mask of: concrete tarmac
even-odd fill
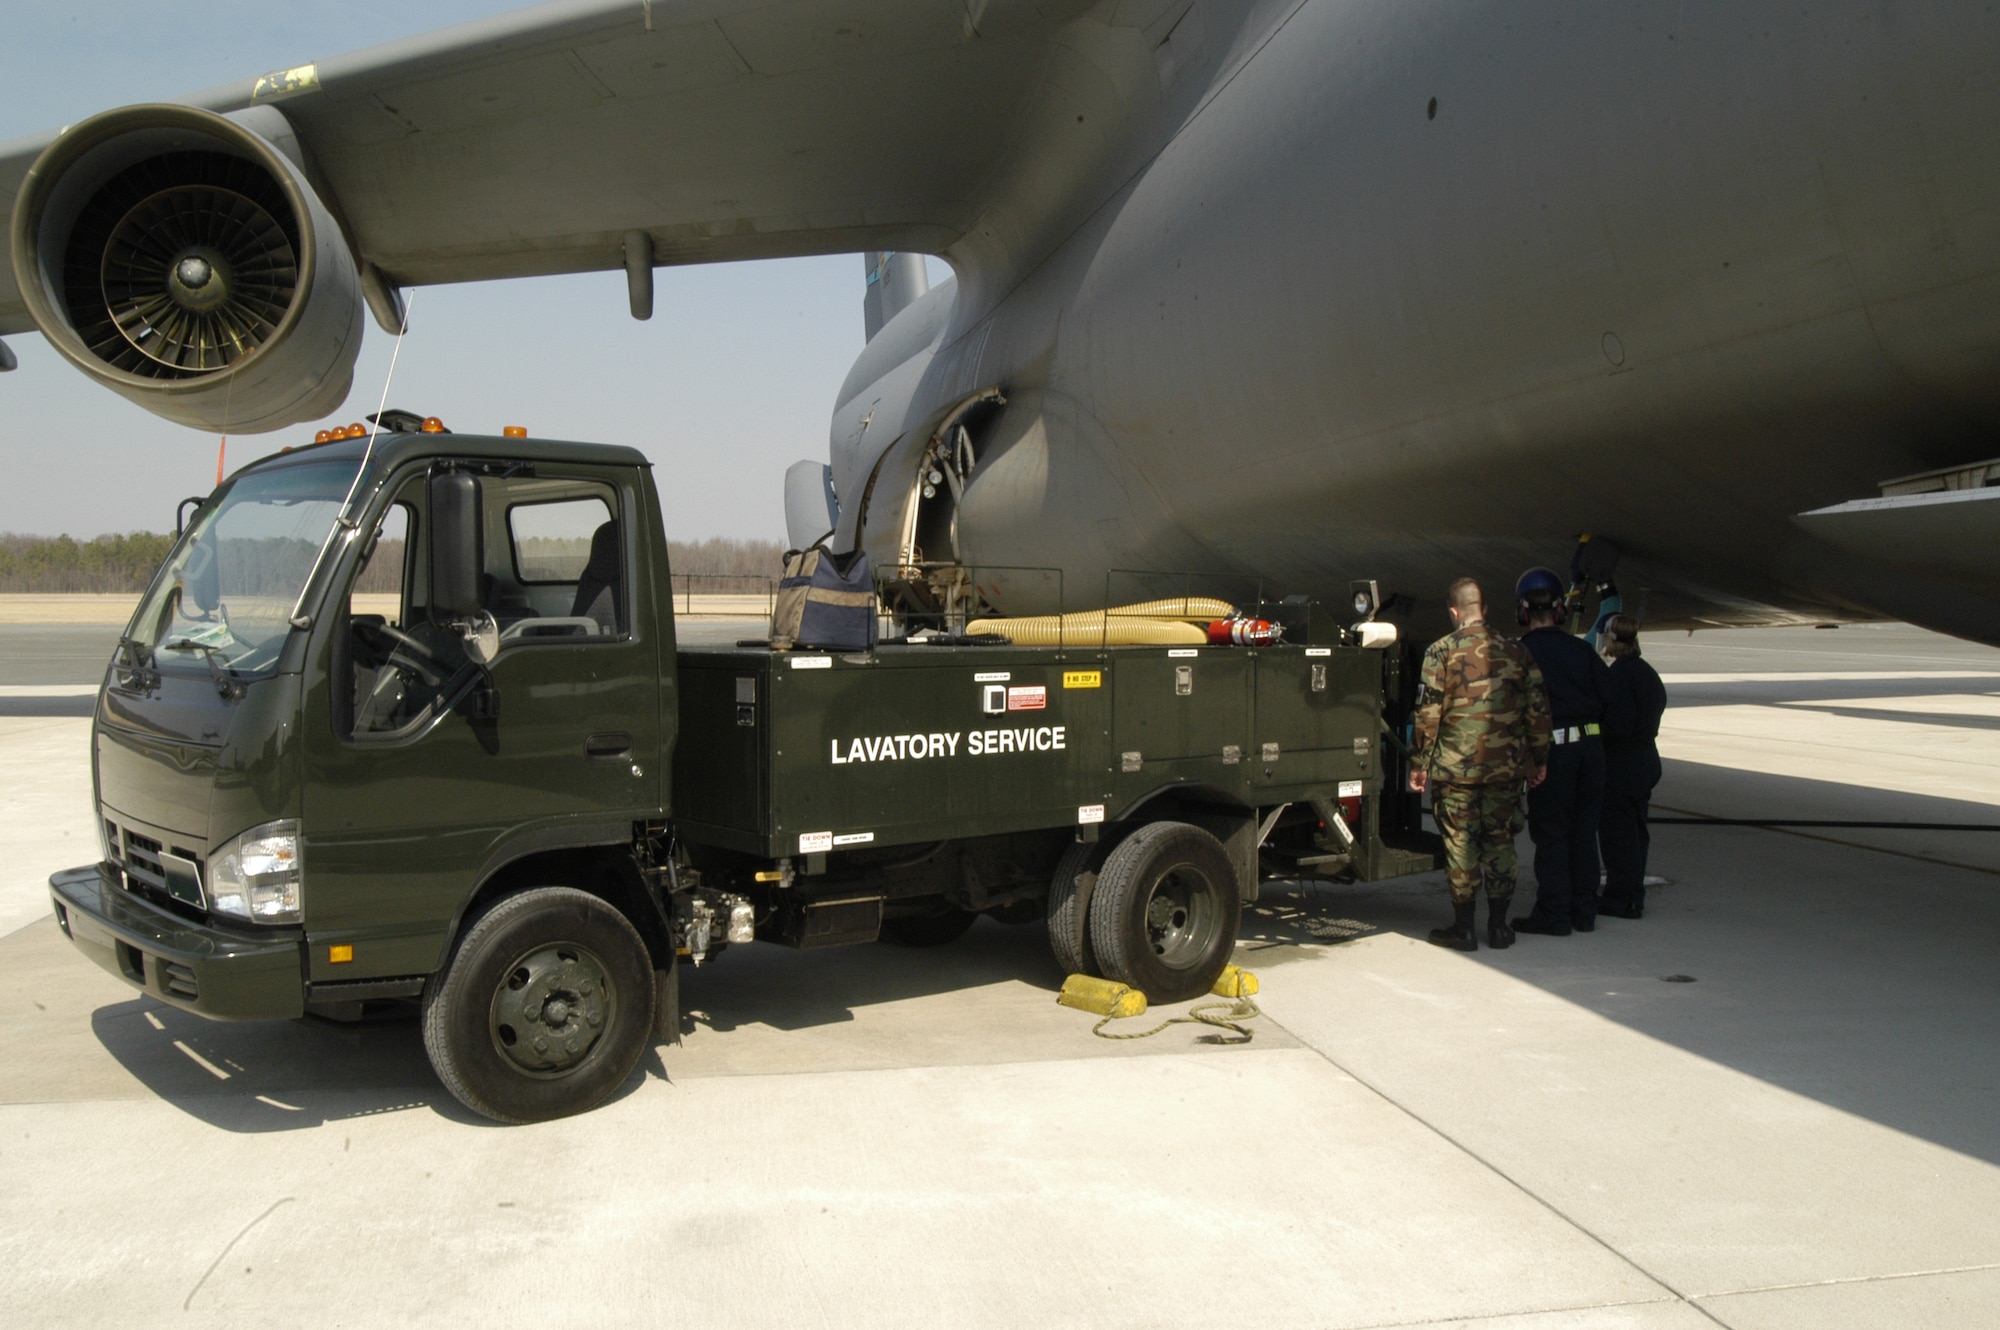
[[[0,682],[0,1038],[0,1320],[17,1325],[92,1325],[140,1317],[198,1324],[447,1325],[498,1315],[538,1323],[1139,1327],[1229,1324],[1667,1330],[1689,1327],[1970,1327],[2000,1323],[2000,833],[1679,825],[1657,827],[1647,918],[1601,921],[1596,933],[1459,956],[1421,940],[1445,912],[1442,879],[1271,886],[1247,915],[1237,958],[1264,981],[1248,1045],[1184,1024],[1145,1040],[1108,1042],[1052,998],[1060,979],[1038,928],[982,923],[947,949],[736,950],[685,977],[683,1043],[660,1049],[611,1104],[581,1119],[504,1129],[468,1117],[431,1077],[413,1023],[213,1025],[144,999],[74,955],[46,915],[46,871],[92,858],[85,715],[22,714],[29,688],[88,685],[102,658],[82,677]],[[2000,824],[2000,653],[1896,627],[1649,638],[1672,695],[1660,805],[1712,817]]]

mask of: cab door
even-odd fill
[[[500,625],[501,647],[482,680],[454,626],[439,623],[427,604],[426,471],[401,479],[355,543],[349,595],[315,642],[306,706],[304,819],[311,980],[319,982],[428,973],[440,963],[455,916],[479,880],[521,855],[573,845],[623,842],[634,820],[662,817],[660,686],[663,634],[639,581],[648,511],[630,478],[608,468],[515,466],[478,473],[483,605]],[[401,563],[389,574],[374,565],[384,559]],[[334,961],[335,947],[351,948],[351,959]]]

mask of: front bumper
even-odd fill
[[[124,889],[107,866],[99,864],[66,870],[50,877],[50,890],[59,925],[80,950],[108,972],[165,1003],[217,1020],[281,1019],[302,1016],[304,1009],[303,934],[299,929],[261,930],[256,934],[192,922]]]

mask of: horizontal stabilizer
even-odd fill
[[[906,252],[866,252],[866,281],[864,299],[865,340],[872,341],[881,328],[929,291],[928,275],[923,256]]]
[[[1796,515],[1792,520],[1810,533],[1848,552],[1913,572],[1990,587],[1994,569],[2000,567],[2000,486],[1861,499]]]

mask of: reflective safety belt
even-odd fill
[[[1554,744],[1576,743],[1585,737],[1593,737],[1601,735],[1601,726],[1597,723],[1588,723],[1581,726],[1556,727],[1551,736]]]

